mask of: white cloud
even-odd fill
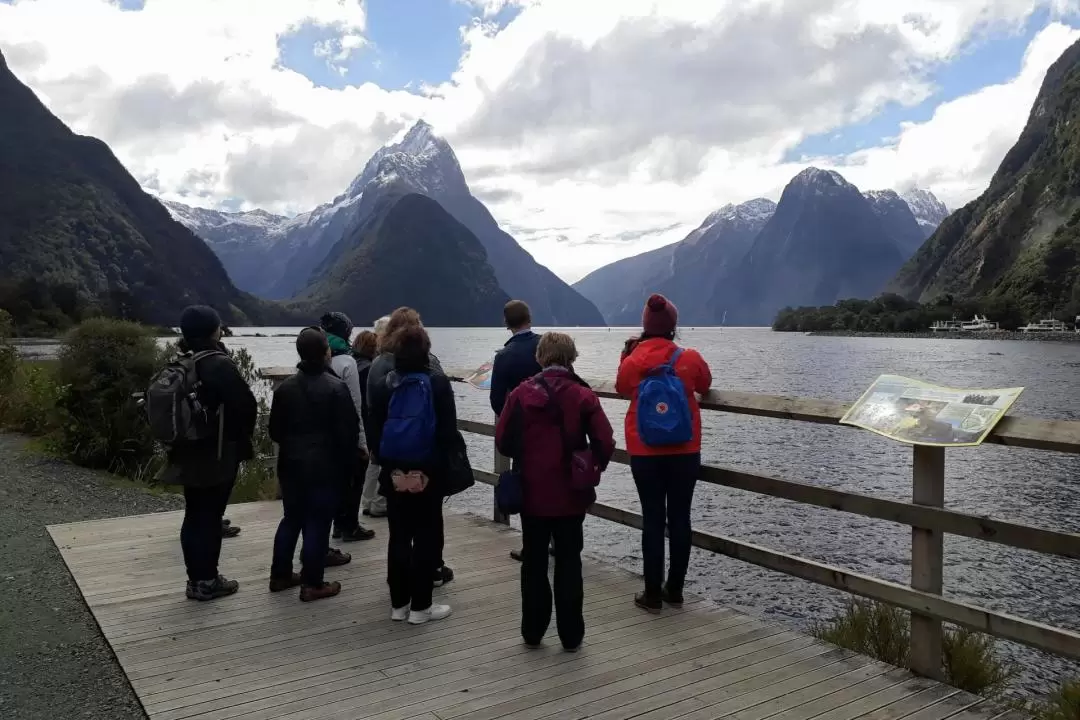
[[[329,35],[312,52],[336,70],[367,44],[367,17],[359,0],[148,0],[141,12],[124,12],[106,0],[17,0],[0,6],[0,45],[14,70],[74,129],[103,137],[143,183],[167,197],[211,205],[233,197],[275,211],[304,210],[341,192],[373,150],[418,117],[427,117],[454,143],[471,185],[528,250],[563,276],[573,280],[600,264],[677,239],[721,203],[777,193],[800,167],[782,161],[808,135],[835,132],[892,104],[913,105],[934,93],[930,72],[985,34],[1018,28],[1037,11],[1076,12],[1079,0],[909,0],[902,4],[865,0],[460,0],[474,6],[479,20],[462,31],[467,50],[450,82],[391,92],[371,84],[337,90],[322,88],[279,64],[278,42],[310,24]],[[1078,34],[1069,27],[1052,23],[1036,38],[1016,79],[941,105],[926,123],[904,126],[895,141],[829,161],[862,187],[927,185],[954,206],[978,193],[1022,125],[1045,68]],[[503,29],[486,21],[512,3],[523,10]]]

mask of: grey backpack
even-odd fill
[[[213,350],[196,353],[187,352],[178,355],[163,368],[153,379],[145,395],[145,408],[148,421],[154,438],[169,448],[182,444],[212,437],[217,429],[210,410],[200,399],[199,392],[202,384],[198,377],[196,364],[204,358],[213,355],[224,355],[221,351]]]

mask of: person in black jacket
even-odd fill
[[[505,305],[503,312],[505,325],[511,333],[511,337],[496,354],[492,366],[489,400],[496,417],[501,414],[508,396],[518,385],[540,373],[542,369],[536,358],[540,336],[531,330],[531,310],[525,302],[518,300],[512,300]],[[510,554],[512,558],[518,561],[522,561],[522,550],[513,550]]]
[[[331,370],[329,344],[325,333],[319,328],[307,328],[297,337],[296,346],[300,359],[299,372],[284,381],[274,393],[269,424],[270,437],[279,445],[278,470],[284,513],[275,537],[270,584],[270,592],[279,592],[301,585],[300,600],[310,601],[331,597],[340,593],[340,582],[324,582],[324,569],[332,523],[338,506],[342,477],[353,474],[355,453],[360,437],[360,422],[348,388]],[[300,534],[304,539],[301,555],[302,573],[293,572],[292,562]]]
[[[208,409],[208,414],[221,420],[221,433],[205,439],[179,446],[170,452],[163,482],[184,486],[185,513],[181,531],[181,541],[188,577],[186,592],[188,598],[204,602],[236,593],[240,585],[236,581],[227,579],[218,572],[224,512],[241,464],[254,456],[252,438],[258,413],[257,402],[250,388],[220,341],[222,334],[221,320],[215,309],[205,306],[190,306],[182,312],[180,326],[183,337],[179,346],[182,352],[213,352],[197,362],[196,372],[201,383],[198,393],[200,402]]]
[[[441,550],[442,530],[441,500],[448,489],[448,458],[458,439],[456,406],[450,382],[444,374],[436,372],[429,364],[430,338],[420,325],[406,325],[387,337],[387,347],[393,352],[395,367],[382,383],[369,384],[369,414],[373,444],[381,465],[380,493],[387,498],[389,529],[388,574],[392,605],[391,620],[419,624],[448,617],[451,611],[449,606],[432,604],[432,572]],[[435,421],[435,433],[427,460],[420,462],[406,462],[385,455],[383,440],[392,397],[399,384],[401,376],[408,373],[423,373],[429,377]]]

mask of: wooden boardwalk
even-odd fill
[[[635,609],[630,601],[641,580],[595,561],[585,561],[587,636],[582,652],[568,655],[550,635],[541,651],[523,648],[519,634],[518,566],[506,554],[520,543],[517,534],[479,518],[446,513],[446,557],[458,579],[435,593],[455,608],[451,619],[417,627],[390,622],[385,576],[386,521],[372,522],[380,535],[373,541],[348,545],[354,563],[327,572],[345,586],[339,598],[303,605],[295,593],[269,594],[267,586],[272,538],[281,511],[279,502],[231,506],[228,516],[244,528],[241,536],[224,542],[221,570],[242,583],[240,594],[205,605],[183,598],[183,564],[178,541],[179,512],[52,526],[50,532],[151,720],[315,718],[399,720],[571,719],[798,720],[976,720],[994,716],[977,698],[759,620],[690,597],[685,609],[652,616]]]

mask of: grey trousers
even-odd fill
[[[387,511],[387,507],[386,498],[378,494],[379,478],[381,471],[381,467],[369,462],[366,470],[361,500],[362,509],[368,510],[371,513],[378,515],[385,515]]]

